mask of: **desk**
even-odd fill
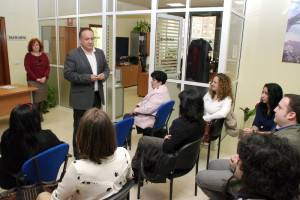
[[[10,114],[12,109],[20,103],[23,102],[32,102],[31,99],[31,92],[34,91],[38,90],[38,88],[27,86],[19,84],[12,84],[10,85],[3,85],[6,86],[14,86],[17,88],[8,89],[0,88],[0,117],[5,116]],[[2,86],[0,86],[0,87],[4,87]]]
[[[121,66],[117,66],[120,67],[122,70],[122,86],[124,87],[128,87],[137,85],[138,81],[138,72],[139,74],[142,70],[142,66],[140,65],[125,65]]]

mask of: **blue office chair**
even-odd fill
[[[116,130],[117,142],[118,147],[122,147],[125,145],[126,149],[128,144],[131,150],[131,135],[132,127],[134,123],[134,119],[135,118],[131,117],[122,120],[114,124]]]
[[[150,135],[154,136],[154,133],[159,131],[165,128],[167,131],[168,129],[168,122],[174,107],[175,101],[171,100],[161,105],[158,109],[156,115],[147,114],[139,113],[135,113],[135,115],[142,115],[151,116],[155,118],[155,122],[153,128],[148,128]]]
[[[68,154],[69,148],[69,144],[65,143],[62,144],[58,145],[47,150],[27,160],[23,165],[21,169],[21,173],[22,177],[25,177],[25,181],[29,184],[33,184],[38,183],[41,181],[43,182],[52,181],[56,181],[57,179],[58,172],[63,162],[64,166],[63,171],[60,177],[60,181],[63,177],[65,172],[68,159],[72,155]]]

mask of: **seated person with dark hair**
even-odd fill
[[[9,174],[17,174],[20,170],[25,161],[34,156],[48,149],[58,145],[62,143],[51,130],[41,130],[41,120],[39,111],[36,107],[29,103],[25,103],[17,106],[11,111],[10,117],[9,128],[5,130],[1,138],[1,143],[0,150],[1,154],[0,163],[0,186],[4,189],[8,189],[16,187],[16,178]]]
[[[280,138],[273,135],[269,135],[256,133],[245,137],[240,140],[237,151],[239,158],[236,169],[234,174],[236,178],[242,181],[242,189],[236,194],[236,199],[240,200],[251,199],[282,200],[291,200],[299,195],[300,173],[300,157],[299,152],[295,148],[288,144],[288,140],[285,138]]]
[[[204,134],[205,123],[203,117],[204,109],[204,105],[202,96],[197,91],[193,90],[184,90],[179,94],[180,104],[180,117],[174,120],[169,130],[169,134],[164,139],[155,137],[144,136],[139,140],[136,152],[132,160],[132,166],[135,173],[135,180],[137,176],[137,172],[140,168],[141,156],[142,153],[146,148],[148,152],[151,152],[151,148],[156,148],[158,151],[158,157],[170,153],[174,152],[178,150],[186,144],[193,142],[201,138]],[[165,166],[158,166],[163,163],[155,163],[156,167],[154,168],[159,169]],[[151,157],[146,155],[145,154],[146,160]],[[155,174],[155,172],[152,173]]]
[[[167,79],[167,75],[165,72],[161,71],[154,71],[151,75],[152,79],[151,84],[153,90],[146,95],[140,103],[138,103],[131,113],[125,114],[124,117],[125,118],[132,116],[134,113],[138,113],[155,115],[159,107],[159,106],[171,100],[170,99],[168,89],[165,84]],[[155,122],[155,118],[150,116],[142,115],[138,115],[134,116],[134,124],[136,125],[138,134],[139,133],[143,133],[145,135],[149,134],[148,133],[147,128],[152,128]]]
[[[288,144],[296,148],[300,153],[300,95],[292,94],[286,94],[280,101],[275,109],[274,108],[275,116],[274,121],[280,128],[272,130],[272,134],[278,137],[288,139]],[[238,155],[237,154],[230,157],[230,159],[222,159],[214,160],[209,163],[208,170],[203,170],[198,173],[196,178],[197,183],[201,189],[209,198],[214,200],[219,199],[223,199],[223,191],[228,180],[232,175],[237,163],[238,159]],[[226,192],[234,196],[241,187],[242,185],[241,181],[234,178],[229,181],[229,186]]]
[[[122,147],[117,147],[115,129],[111,121],[111,120],[105,112],[96,108],[91,108],[85,112],[79,123],[78,131],[76,138],[81,158],[82,159],[72,162],[68,168],[64,177],[52,194],[44,192],[39,195],[37,199],[50,200],[67,200],[74,199],[78,200],[97,199],[104,199],[118,192],[126,183],[132,177],[132,173],[130,157],[128,151]]]
[[[276,124],[274,121],[275,114],[274,110],[277,106],[280,100],[282,99],[283,95],[282,89],[278,84],[274,83],[266,83],[263,88],[261,95],[261,99],[260,103],[257,104],[256,109],[256,115],[251,128],[247,128],[243,129],[244,134],[250,134],[254,132],[265,133],[271,133],[272,128],[275,128]]]

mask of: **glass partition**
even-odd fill
[[[55,0],[38,0],[38,14],[39,18],[54,17],[55,17]]]
[[[77,30],[76,26],[77,26],[76,22],[76,18],[69,18],[65,19],[60,19],[58,20],[59,34],[59,65],[64,65],[65,60],[67,52],[68,52],[76,48],[77,48]],[[68,23],[71,19],[72,23]]]
[[[76,0],[58,0],[58,16],[75,15],[76,13]]]
[[[222,22],[222,12],[194,12],[190,14],[190,38],[188,43],[187,52],[186,75],[185,80],[190,81],[197,82],[208,83],[213,75],[218,71],[219,56],[221,36]]]
[[[184,89],[192,89],[197,90],[202,96],[206,96],[205,95],[208,91],[209,88],[205,87],[198,86],[188,85],[184,85]]]
[[[242,40],[243,28],[244,19],[235,14],[232,13],[230,27],[229,40],[228,44],[227,63],[226,68],[226,72],[231,79],[234,80],[238,78],[239,63],[240,59],[241,47]]]
[[[163,71],[168,75],[168,79],[174,79],[178,80],[181,79],[182,68],[183,46],[183,33],[184,21],[185,13],[169,13],[167,14],[157,14],[156,36],[155,53],[155,70],[159,70]]]
[[[117,5],[116,7],[117,11],[124,11],[141,10],[150,10],[151,8],[151,0],[134,1],[130,0],[117,0]]]
[[[112,70],[106,86],[106,101],[107,111],[111,117],[118,117],[120,113],[131,111],[133,107],[129,104],[135,105],[142,97],[138,97],[138,79],[134,76],[142,71],[164,70],[168,75],[169,80],[166,84],[169,88],[171,99],[176,100],[175,109],[171,121],[178,117],[178,95],[184,83],[184,88],[197,88],[204,96],[208,89],[206,84],[215,73],[220,72],[228,74],[235,81],[238,77],[241,42],[244,19],[235,14],[231,13],[230,27],[225,19],[223,25],[229,27],[229,32],[224,39],[228,49],[228,56],[226,60],[226,64],[222,62],[222,67],[219,67],[219,55],[225,53],[220,51],[224,0],[174,0],[175,5],[171,5],[169,0],[157,0],[157,8],[151,8],[153,2],[149,0],[138,1],[134,0],[38,0],[40,35],[41,39],[45,46],[45,51],[52,66],[48,83],[61,91],[59,95],[62,106],[69,107],[69,98],[70,82],[65,80],[63,76],[63,67],[67,52],[78,47],[78,32],[81,27],[92,27],[95,37],[95,47],[104,49],[109,68]],[[232,0],[232,12],[244,13],[245,8],[244,4],[246,0]],[[146,31],[135,31],[139,28],[138,24],[146,25],[150,29]],[[151,30],[151,16],[156,18],[155,30]],[[126,79],[135,83],[124,88],[122,84]],[[126,72],[117,65],[122,65],[129,70],[129,77],[125,78]],[[128,99],[126,95],[133,95],[134,100]],[[102,8],[103,1],[106,1],[107,8]],[[116,102],[112,102],[113,93],[115,94]],[[106,22],[106,28],[102,23],[104,18]],[[130,69],[128,65],[136,65]],[[112,84],[114,79],[117,84]],[[126,98],[121,98],[124,93]],[[150,53],[150,47],[154,47]]]
[[[113,12],[113,0],[109,0],[111,1],[107,1],[107,11],[109,12]]]
[[[242,14],[244,14],[245,8],[246,0],[233,0],[232,3],[232,9],[234,9]]]
[[[113,63],[114,65],[113,58],[113,50],[115,50],[113,42],[113,17],[111,16],[107,16],[107,25],[106,30],[107,28],[106,49],[106,58],[108,66],[111,69],[113,69]]]
[[[102,16],[97,16],[93,17],[82,17],[78,20],[80,20],[79,24],[80,23],[79,27],[81,28],[84,27],[88,27],[92,29],[94,33],[94,46],[97,48],[102,49],[103,47],[102,40],[103,42],[102,33],[103,35],[102,30],[103,30],[102,25]]]
[[[57,69],[59,68],[52,66],[50,66],[50,70],[49,77],[47,81],[47,85],[54,88],[56,92],[55,97],[57,104],[59,104],[58,93],[58,82],[57,71],[58,73]]]
[[[186,0],[172,0],[174,1],[166,0],[158,0],[158,9],[168,9],[181,8],[185,8],[186,6]]]
[[[199,0],[190,0],[190,6],[191,8],[200,7],[223,7],[224,1],[225,0],[211,0],[207,1]]]
[[[111,119],[112,119],[113,115],[112,113],[113,113],[112,109],[113,105],[112,92],[113,88],[112,87],[112,76],[110,75],[106,81],[106,112]]]
[[[80,7],[79,13],[82,14],[94,13],[98,13],[102,12],[102,0],[80,0],[79,3],[79,9]]]
[[[57,64],[56,53],[56,35],[55,20],[43,20],[39,22],[41,33],[41,40],[44,45],[44,52],[47,56],[49,60],[50,64]]]
[[[165,84],[168,88],[168,89],[170,95],[170,99],[175,101],[175,106],[174,104],[173,110],[168,123],[168,127],[170,127],[172,124],[173,120],[177,119],[179,116],[179,109],[180,101],[178,97],[179,93],[181,92],[180,90],[181,84],[177,83],[166,82]]]
[[[144,23],[149,25],[149,32],[150,28],[151,16],[146,14],[145,14],[143,15],[118,15],[116,18],[116,42],[115,46],[116,46],[115,50],[116,56],[115,60],[117,65],[137,65],[139,60],[141,64],[144,72],[147,68],[148,67],[146,61],[150,54],[150,32],[144,33],[138,32],[134,32],[138,26],[137,23]]]
[[[70,109],[69,103],[69,99],[70,89],[71,85],[69,81],[67,81],[64,77],[64,69],[62,68],[58,68],[59,72],[60,91],[60,105],[65,107],[69,107]]]

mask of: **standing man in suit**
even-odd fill
[[[81,28],[79,33],[80,47],[69,52],[67,54],[64,66],[64,78],[71,82],[70,97],[69,99],[70,105],[73,109],[73,117],[74,121],[73,126],[74,130],[73,135],[73,145],[74,155],[76,159],[79,159],[80,157],[77,146],[76,139],[76,135],[79,122],[86,110],[93,107],[101,108],[101,102],[104,106],[105,103],[103,89],[103,82],[108,78],[110,71],[107,65],[104,53],[101,49],[94,48],[94,34],[91,28]]]

